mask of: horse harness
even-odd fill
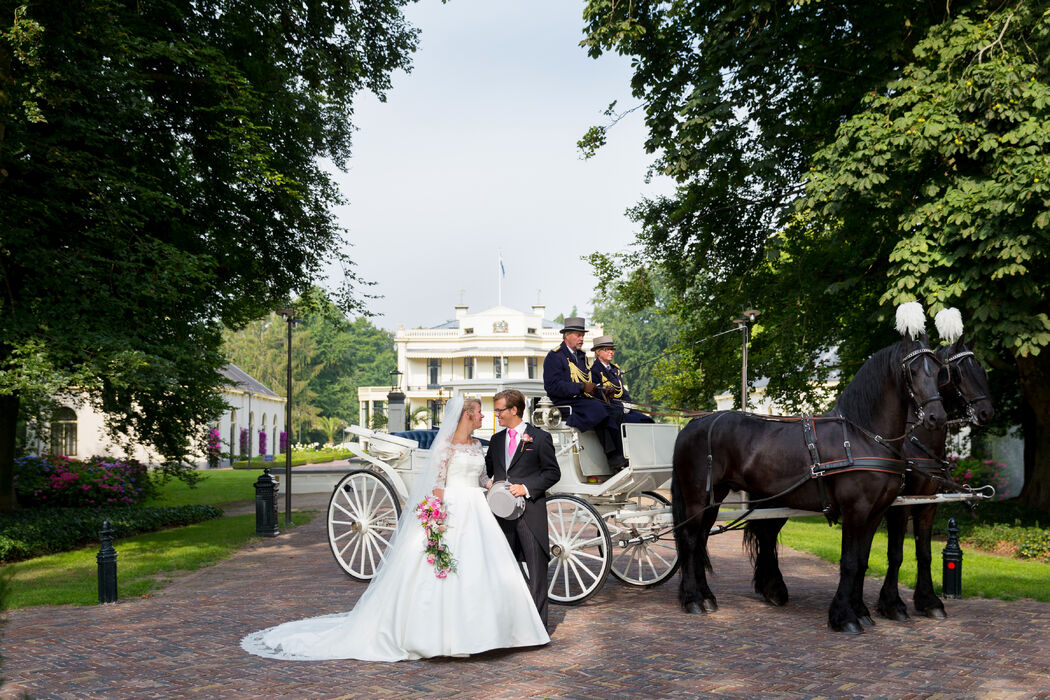
[[[903,435],[893,438],[886,438],[868,430],[840,414],[828,417],[803,416],[799,418],[754,417],[777,422],[799,421],[801,425],[804,439],[811,461],[808,472],[786,490],[772,496],[740,503],[749,509],[744,514],[728,525],[711,533],[715,535],[735,528],[753,512],[752,504],[779,498],[798,488],[811,479],[817,479],[823,514],[831,526],[838,522],[823,478],[856,471],[868,471],[899,475],[903,486],[904,474],[915,465],[893,444],[908,439],[925,415],[925,408],[929,403],[942,400],[939,392],[920,402],[914,392],[911,371],[911,362],[920,357],[927,361],[931,357],[940,365],[942,360],[930,348],[919,348],[901,358],[901,367],[911,405],[908,411],[916,416]],[[822,461],[818,445],[816,421],[835,421],[841,426],[844,458]],[[876,456],[854,456],[848,430],[850,426],[891,453],[894,457]],[[713,493],[713,469],[712,436],[714,426],[723,414],[719,414],[708,428],[708,444],[706,490],[709,504]],[[706,506],[721,506],[726,502]]]

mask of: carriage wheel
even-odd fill
[[[610,569],[611,540],[607,528],[595,509],[580,498],[568,495],[559,495],[548,498],[547,505],[551,558],[548,568],[548,598],[555,603],[571,605],[581,603],[595,593],[605,581]]]
[[[349,576],[360,581],[368,581],[373,577],[389,546],[396,529],[401,510],[393,488],[384,476],[368,470],[361,469],[352,471],[340,480],[331,497],[327,513],[329,545],[336,561]]]
[[[670,518],[670,500],[655,492],[642,492],[629,498],[626,505],[618,510],[631,510],[632,514],[618,518],[615,513],[610,513],[606,518],[612,537],[613,547],[611,561],[611,571],[615,577],[629,585],[645,587],[661,584],[675,574],[679,565],[676,543],[670,538],[654,540],[630,541],[655,535],[668,527]],[[620,540],[629,542],[625,547],[619,544]]]

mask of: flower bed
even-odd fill
[[[221,509],[208,505],[185,505],[170,507],[112,507],[103,509],[93,508],[40,508],[13,512],[0,519],[0,562],[7,563],[72,549],[88,544],[99,542],[99,532],[105,519],[109,519],[117,538],[172,527],[192,524],[221,516]]]
[[[1008,471],[1006,466],[993,460],[985,460],[972,456],[963,457],[949,456],[948,461],[951,465],[952,476],[956,482],[976,488],[987,485],[993,486],[996,491],[996,499],[1002,498],[1009,485]]]
[[[89,506],[130,505],[141,502],[152,494],[154,489],[147,467],[136,460],[105,457],[93,457],[85,461],[62,456],[25,456],[14,460],[14,484],[18,501],[22,506],[74,507]]]

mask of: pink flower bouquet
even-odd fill
[[[446,529],[444,522],[448,514],[441,499],[434,496],[424,497],[416,509],[416,514],[422,524],[426,538],[425,554],[427,562],[435,567],[435,574],[437,578],[442,579],[446,578],[449,572],[456,572],[456,563],[451,553],[444,543],[444,536]]]

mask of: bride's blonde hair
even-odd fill
[[[464,402],[463,409],[460,415],[460,420],[466,415],[475,413],[476,407],[481,408],[481,400],[476,397],[465,397]]]

